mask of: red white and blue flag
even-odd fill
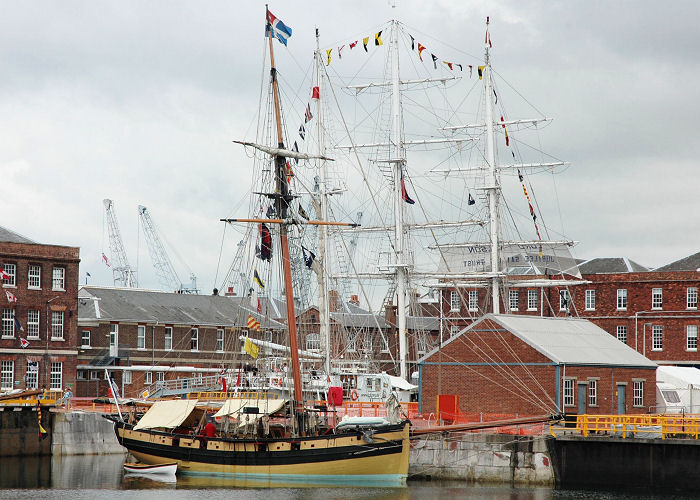
[[[6,280],[10,280],[11,278],[11,276],[7,273],[5,271],[3,267],[0,267],[0,279]]]
[[[26,338],[20,337],[20,344],[23,349],[28,347],[30,345],[29,340],[28,342]]]
[[[7,291],[5,291],[8,302],[12,303],[16,303],[17,302],[17,298],[12,292],[5,290]]]
[[[13,314],[14,321],[16,329],[21,332],[24,332],[24,329],[16,315]]]
[[[284,24],[281,20],[277,18],[268,10],[267,12],[268,30],[271,30],[273,36],[279,40],[281,44],[287,45],[287,40],[292,34],[292,29]]]

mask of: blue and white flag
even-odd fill
[[[284,24],[281,20],[277,18],[268,10],[267,13],[267,20],[271,30],[274,37],[278,39],[282,44],[287,45],[287,40],[292,34],[292,29]]]

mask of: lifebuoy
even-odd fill
[[[352,400],[354,401],[358,400],[359,396],[359,394],[357,390],[353,388],[350,394]]]
[[[148,390],[145,390],[140,394],[141,398],[145,398],[144,399],[148,398],[150,394]]]

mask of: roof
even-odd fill
[[[581,274],[612,273],[645,272],[650,269],[627,258],[621,257],[609,257],[607,258],[596,258],[585,261],[578,265]]]
[[[654,271],[700,271],[700,252],[689,256],[678,260],[664,266],[654,269]]]
[[[664,382],[679,388],[686,388],[690,384],[696,385],[700,386],[700,370],[696,368],[692,367],[662,366],[657,367],[657,382]]]
[[[78,314],[79,321],[120,321],[174,324],[222,326],[246,326],[249,314],[261,323],[263,329],[287,329],[284,324],[259,314],[251,307],[249,298],[206,295],[180,294],[137,289],[84,286],[79,289]]]
[[[13,231],[6,228],[0,226],[0,242],[23,243],[36,243],[36,242],[18,234]]]
[[[444,346],[464,335],[469,335],[470,330],[479,330],[481,324],[486,320],[492,320],[521,340],[557,364],[618,366],[648,368],[656,368],[655,363],[620,341],[590,321],[576,318],[557,318],[517,315],[513,314],[501,315],[488,314],[445,342]],[[437,352],[436,348],[418,361],[423,361]]]
[[[406,319],[407,328],[410,330],[419,331],[439,331],[439,318],[432,316],[407,316]]]

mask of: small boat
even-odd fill
[[[125,471],[131,473],[148,474],[171,475],[175,475],[177,470],[177,462],[168,462],[166,463],[156,464],[134,463],[124,463],[123,468],[124,466]]]

